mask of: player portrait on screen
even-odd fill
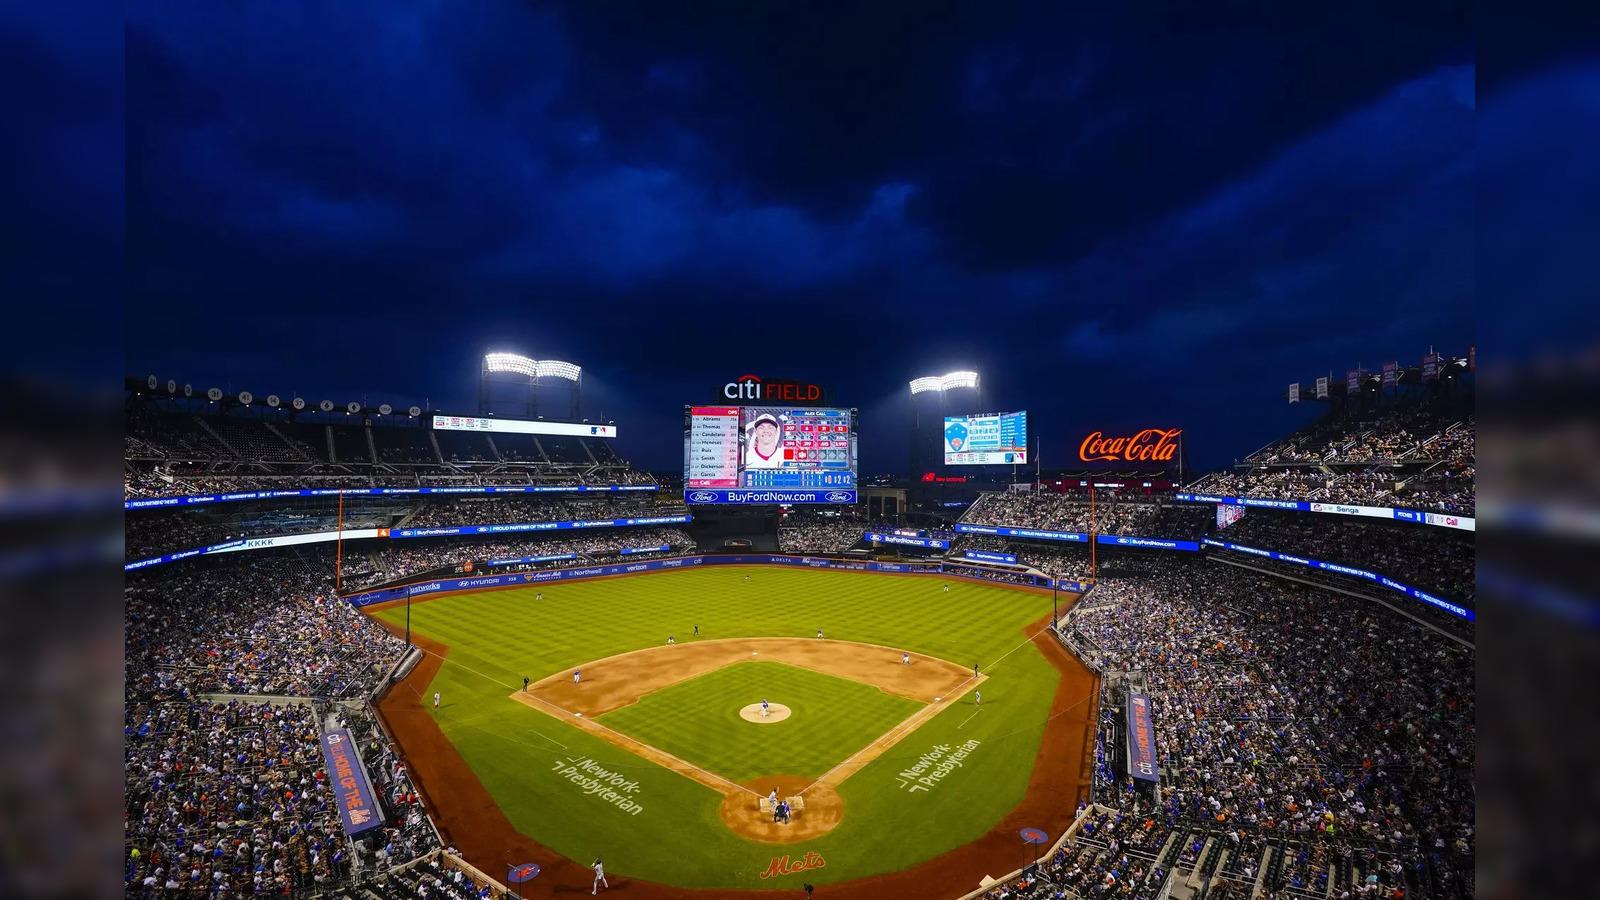
[[[782,444],[783,427],[779,419],[770,413],[762,412],[746,425],[744,437],[744,469],[780,469],[785,461]]]

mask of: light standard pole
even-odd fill
[[[408,583],[405,588],[406,592],[406,641],[408,649],[412,646],[411,635],[411,617],[412,585]]]

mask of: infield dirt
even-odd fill
[[[1036,757],[1025,798],[981,838],[921,864],[897,872],[826,885],[827,896],[849,900],[881,900],[888,897],[954,897],[977,887],[981,878],[1011,871],[1017,864],[1017,830],[1034,826],[1058,835],[1072,823],[1078,803],[1088,797],[1097,679],[1044,629],[1049,617],[1031,624],[1025,631],[1060,675],[1048,723]],[[538,863],[544,871],[539,880],[522,885],[525,897],[552,897],[577,893],[593,882],[590,869],[559,855],[518,832],[421,703],[424,692],[449,654],[446,646],[413,633],[413,641],[426,652],[425,658],[378,702],[378,711],[398,744],[413,779],[445,837],[468,861],[492,873],[507,860]],[[684,888],[611,875],[612,891],[650,900],[686,900],[691,897],[736,900],[757,897],[795,897],[795,890],[709,890]],[[756,779],[748,785],[770,789],[772,779]],[[398,636],[401,628],[379,621]]]

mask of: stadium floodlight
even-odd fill
[[[580,379],[581,367],[567,362],[548,360],[542,360],[536,362],[536,377],[554,377],[576,382]]]
[[[537,370],[537,361],[517,354],[507,353],[488,353],[484,359],[484,367],[487,372],[502,372],[524,375],[535,378]]]
[[[917,378],[910,382],[910,392],[914,395],[920,393],[932,391],[942,391],[960,388],[976,388],[978,384],[978,373],[970,371],[958,371],[948,373],[942,376]]]
[[[486,372],[519,374],[533,378],[554,377],[576,382],[580,380],[581,367],[570,363],[552,360],[535,360],[518,354],[494,352],[484,356],[484,368]]]

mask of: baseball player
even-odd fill
[[[670,645],[675,644],[675,637],[669,633],[667,644]]]
[[[693,636],[700,636],[700,630],[698,624],[693,625]]]
[[[748,573],[744,576],[744,580],[748,583],[751,579],[751,577]]]
[[[824,635],[822,629],[819,628],[816,635],[817,639],[823,639]]]
[[[435,692],[433,699],[433,706],[436,712],[440,705],[440,692]]]
[[[600,886],[606,886],[609,890],[609,885],[605,878],[602,860],[598,857],[592,865],[594,872],[594,880],[591,893],[596,894]]]
[[[943,586],[943,590],[944,592],[948,592],[950,590],[950,586],[947,582]]]
[[[973,667],[974,677],[979,677],[979,666],[976,662]]]
[[[542,592],[536,592],[536,601],[542,601],[543,597]]]
[[[530,678],[524,675],[523,684],[523,692],[527,693],[530,682]]]
[[[776,809],[778,794],[778,790],[775,786],[771,791],[768,798],[772,806]]]
[[[762,712],[762,717],[768,717],[769,711],[769,703],[764,697],[761,702]]]
[[[581,670],[575,669],[573,673],[573,683],[576,684],[580,683],[581,677]]]
[[[910,664],[909,652],[903,652],[902,657],[902,661],[905,666]]]

